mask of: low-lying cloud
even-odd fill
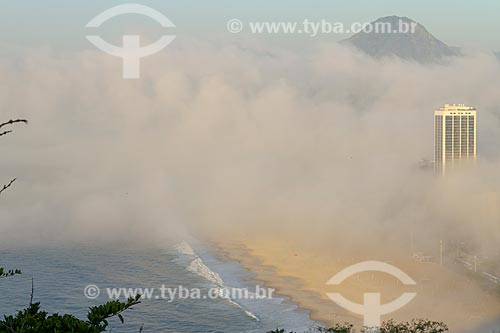
[[[218,231],[225,234],[247,230],[286,230],[328,241],[332,233],[350,235],[360,241],[378,231],[393,230],[395,239],[413,224],[456,232],[477,236],[478,240],[494,241],[499,229],[500,178],[497,171],[500,165],[500,65],[494,56],[480,53],[450,60],[446,65],[423,65],[391,59],[377,61],[343,46],[323,44],[301,53],[264,45],[246,48],[233,44],[220,47],[194,42],[188,46],[174,46],[143,61],[141,80],[122,80],[120,60],[97,51],[60,55],[50,50],[38,49],[0,58],[0,113],[3,120],[22,117],[29,119],[29,126],[15,126],[15,132],[0,140],[2,182],[18,177],[14,187],[0,197],[0,242],[29,242],[131,239],[158,240],[185,233]],[[445,179],[434,178],[432,170],[419,168],[419,159],[433,157],[433,110],[445,103],[467,103],[478,108],[479,159],[475,168]]]

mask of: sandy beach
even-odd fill
[[[445,322],[450,328],[450,332],[492,332],[492,328],[499,328],[500,306],[500,298],[487,291],[471,278],[463,274],[441,267],[436,263],[418,263],[404,253],[392,253],[374,258],[377,254],[359,251],[355,253],[347,248],[339,248],[334,245],[326,246],[296,239],[288,240],[283,237],[247,237],[229,242],[217,243],[227,257],[238,261],[244,266],[255,273],[257,279],[263,281],[267,287],[275,288],[277,293],[284,296],[301,307],[310,310],[311,319],[319,321],[327,325],[347,321],[361,328],[362,318],[341,308],[328,298],[327,292],[340,292],[344,297],[361,304],[365,292],[381,292],[383,304],[399,297],[404,291],[417,293],[415,299],[403,308],[389,315],[384,316],[383,320],[394,319],[398,321],[422,318]],[[393,277],[382,273],[361,273],[351,277],[338,286],[326,285],[327,280],[349,265],[367,260],[378,260],[390,263],[404,271],[417,282],[417,286],[404,286]]]

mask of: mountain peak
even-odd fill
[[[449,46],[435,37],[422,25],[407,17],[391,16],[387,16],[371,22],[372,32],[360,32],[345,40],[341,41],[342,44],[351,45],[376,58],[381,58],[395,56],[407,60],[412,60],[421,63],[433,63],[441,61],[445,57],[460,55],[460,49]],[[380,27],[378,32],[376,27]]]

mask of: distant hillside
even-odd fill
[[[433,63],[441,61],[445,57],[461,55],[460,49],[455,47],[451,47],[436,38],[422,25],[406,17],[388,16],[377,20],[371,23],[390,23],[392,28],[396,30],[399,25],[400,20],[409,24],[416,23],[417,25],[414,33],[383,33],[369,32],[371,33],[360,32],[345,40],[341,41],[342,44],[349,44],[376,58],[381,58],[389,56],[395,56],[403,59],[416,61],[420,63]]]

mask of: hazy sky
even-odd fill
[[[255,20],[282,20],[323,19],[334,22],[340,21],[348,24],[355,21],[370,21],[382,16],[393,15],[407,16],[422,23],[437,37],[450,45],[480,48],[500,51],[500,41],[497,33],[500,29],[498,14],[500,10],[500,2],[496,0],[462,1],[451,0],[433,1],[429,0],[411,1],[390,0],[384,1],[362,0],[301,0],[271,1],[263,0],[244,1],[224,0],[205,1],[185,0],[154,0],[134,2],[151,6],[165,13],[177,26],[176,35],[216,35],[221,34],[231,38],[225,29],[226,20],[233,18],[238,18],[244,21]],[[94,0],[78,1],[56,0],[34,1],[14,1],[0,0],[2,8],[0,12],[0,44],[21,45],[51,46],[55,48],[89,47],[84,38],[84,25],[99,12],[114,5],[133,1],[102,1]],[[281,37],[275,38],[301,42],[302,37]],[[347,36],[333,35],[329,39],[338,40]]]

